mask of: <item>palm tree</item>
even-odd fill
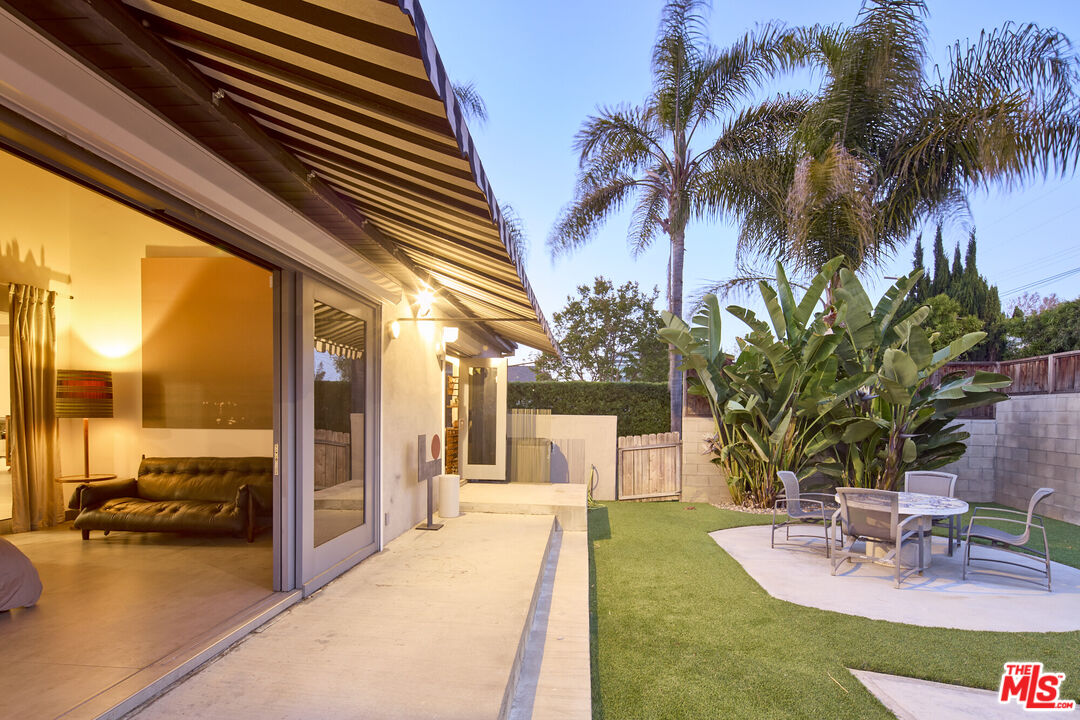
[[[743,110],[760,83],[788,64],[789,34],[769,24],[721,53],[707,41],[704,0],[669,0],[664,7],[652,57],[653,89],[642,104],[634,107],[602,108],[586,120],[576,136],[575,148],[579,153],[579,174],[572,202],[561,213],[547,241],[554,256],[572,251],[590,241],[601,224],[633,198],[634,206],[629,238],[632,253],[638,255],[663,232],[670,242],[667,293],[668,310],[676,316],[682,316],[685,233],[689,220],[713,217],[721,210],[722,201],[704,176],[711,165],[753,154],[756,146],[804,114],[807,100],[800,96],[780,96]],[[677,352],[669,347],[669,375],[671,430],[681,431],[682,381]],[[698,135],[718,129],[711,142],[702,143]]]
[[[794,32],[800,62],[822,73],[822,83],[801,123],[788,136],[780,137],[757,158],[736,164],[718,156],[709,177],[728,201],[725,209],[740,218],[739,257],[741,267],[751,267],[764,258],[778,259],[811,275],[830,258],[842,254],[851,269],[872,269],[905,244],[924,221],[968,214],[967,192],[995,185],[1008,188],[1029,179],[1074,167],[1080,150],[1080,103],[1077,96],[1078,61],[1067,38],[1054,29],[1010,24],[980,36],[976,44],[953,44],[944,74],[935,66],[928,72],[926,5],[923,0],[866,0],[853,27],[814,27]]]

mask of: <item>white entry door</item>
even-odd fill
[[[460,370],[460,400],[461,420],[459,434],[459,466],[461,475],[467,480],[506,480],[507,359],[503,358],[462,359]]]

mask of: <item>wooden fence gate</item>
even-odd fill
[[[679,433],[665,433],[618,437],[617,460],[617,478],[616,499],[621,500],[655,501],[679,499],[681,495],[681,442]]]

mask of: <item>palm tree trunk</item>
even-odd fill
[[[671,230],[671,244],[668,285],[669,289],[668,303],[670,312],[677,317],[682,317],[683,277],[685,247],[684,240],[685,228],[678,223],[673,223]],[[669,370],[670,428],[671,432],[682,432],[683,399],[683,373],[677,369],[681,362],[681,357],[673,346],[669,346]]]

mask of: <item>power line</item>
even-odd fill
[[[1045,285],[1071,276],[1080,273],[1080,267],[1076,267],[1051,276],[1049,276],[1018,287],[1005,293],[1006,298],[1030,290],[1036,289]]]

